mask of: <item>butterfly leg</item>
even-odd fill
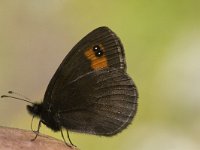
[[[65,139],[64,136],[62,129],[61,127],[61,135],[64,141],[67,146],[72,147],[72,146],[76,147],[77,146],[73,144],[69,136],[68,129],[67,132],[67,136],[69,141],[71,145],[68,144]]]
[[[33,115],[31,122],[31,130],[34,132],[32,124],[33,124],[33,120],[35,116]]]
[[[36,139],[39,134],[39,132],[41,125],[42,121],[40,120],[38,125],[38,129],[36,131],[32,131],[36,134],[35,136],[32,140],[31,138],[31,141],[37,140]]]

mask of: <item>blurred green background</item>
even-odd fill
[[[118,150],[200,150],[200,43],[200,0],[156,0],[148,1],[142,0],[138,1],[134,0],[109,1],[103,0],[99,1],[55,0],[14,0],[16,1],[0,0],[0,94],[4,94],[10,90],[18,91],[29,97],[34,101],[41,101],[49,81],[64,57],[73,46],[86,34],[97,27],[105,25],[111,28],[121,39],[124,45],[126,54],[128,68],[128,72],[133,78],[139,90],[139,105],[137,114],[131,125],[121,133],[111,138],[75,133],[70,134],[72,141],[82,150],[109,150],[113,149]],[[26,103],[5,99],[0,101],[0,125],[5,126],[26,129],[30,130],[31,117],[26,110]],[[43,125],[41,132],[55,137],[61,139],[60,133],[55,133]],[[35,128],[38,120],[35,120]]]

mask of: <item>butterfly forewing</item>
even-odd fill
[[[79,42],[78,42],[65,58],[57,70],[50,82],[47,88],[44,98],[44,103],[58,103],[57,95],[61,94],[60,93],[60,89],[61,89],[67,84],[72,81],[89,72],[95,70],[112,67],[121,69],[125,71],[126,69],[126,65],[123,46],[122,45],[119,39],[114,32],[112,32],[109,28],[105,27],[99,27],[87,35]],[[104,53],[102,58],[97,58],[92,51],[92,48],[96,45],[100,46]],[[60,100],[63,101],[63,99]],[[67,101],[67,99],[64,100]]]

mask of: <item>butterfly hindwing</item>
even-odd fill
[[[131,79],[126,73],[119,69],[111,68],[96,71],[92,71],[88,73],[67,85],[62,89],[60,97],[69,98],[68,103],[63,103],[60,112],[59,116],[61,116],[61,125],[67,129],[78,132],[82,132],[100,135],[108,136],[113,135],[119,132],[127,126],[135,115],[137,107],[137,93],[135,85]],[[71,93],[70,97],[61,94],[67,89]]]

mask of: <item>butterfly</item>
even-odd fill
[[[66,129],[70,143],[73,145],[69,137],[68,131],[80,132],[85,133],[104,136],[112,136],[120,132],[130,124],[136,114],[137,108],[138,91],[135,84],[126,71],[126,60],[123,46],[120,40],[114,32],[107,27],[99,27],[88,34],[74,46],[64,59],[50,81],[45,93],[43,101],[40,103],[34,103],[31,105],[27,105],[27,109],[30,114],[40,119],[37,131],[34,141],[39,133],[40,125],[44,124],[54,131],[61,131],[61,135],[65,141],[62,129]]]

